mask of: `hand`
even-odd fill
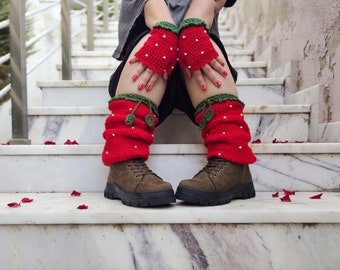
[[[229,75],[228,74],[227,71],[223,68],[225,64],[224,65],[223,59],[219,56],[206,64],[199,69],[192,73],[188,68],[185,68],[184,72],[187,79],[194,78],[198,83],[203,91],[207,90],[207,84],[205,79],[204,76],[207,78],[218,87],[222,86],[221,80],[221,76],[225,77]]]
[[[161,76],[160,75],[141,63],[136,56],[134,56],[130,59],[129,64],[135,64],[135,69],[133,77],[132,75],[132,79],[135,83],[139,78],[138,90],[143,90],[145,87],[146,91],[151,91],[153,87]],[[166,80],[168,79],[168,74],[165,72],[163,75],[163,79]]]
[[[177,62],[177,45],[178,41],[177,28],[178,27],[168,22],[161,22],[156,24],[150,32],[148,38],[141,48],[140,48],[130,60],[129,63],[132,64],[139,62],[136,72],[133,77],[134,82],[142,73],[143,75],[142,81],[138,88],[143,88],[142,84],[147,83],[147,85],[152,86],[157,80],[159,76],[167,80],[169,76],[172,72]]]
[[[227,71],[223,69],[224,63],[223,59],[219,55],[217,51],[216,51],[208,33],[207,26],[203,20],[195,18],[190,18],[183,21],[180,26],[179,47],[178,57],[180,66],[184,71],[188,79],[194,74],[196,79],[201,86],[202,90],[206,90],[207,87],[203,77],[203,74],[217,86],[221,86],[221,82],[218,79],[218,75],[227,76]]]

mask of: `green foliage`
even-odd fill
[[[4,56],[10,52],[10,38],[9,27],[5,27],[7,28],[0,29],[0,56]],[[10,61],[8,61],[0,65],[0,89],[1,89],[10,83]],[[7,0],[0,0],[0,21],[4,21],[9,19],[9,1]],[[26,39],[28,39],[31,35],[31,28],[33,21],[34,20],[30,19],[26,22]],[[33,45],[31,45],[27,50],[27,55],[31,54],[33,49]]]
[[[0,56],[3,56],[9,53],[10,49],[9,40],[9,27],[5,27],[7,28],[0,29]],[[5,62],[7,63],[1,64],[0,65],[0,89],[1,89],[10,83],[10,68],[9,61]],[[8,1],[6,0],[0,0],[0,21],[4,21],[8,19],[9,15],[9,10]],[[7,100],[9,96],[8,94],[2,101],[3,102]]]
[[[98,5],[97,8],[98,11],[101,12],[103,11],[103,6],[102,5]],[[109,13],[109,17],[112,17],[114,14],[115,10],[113,10]],[[114,0],[109,0],[109,5],[115,2],[114,1]],[[104,18],[100,17],[100,21],[101,20]]]

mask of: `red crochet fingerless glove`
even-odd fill
[[[169,75],[171,74],[176,64],[177,60],[178,27],[168,22],[163,21],[154,25],[152,29],[149,34],[150,35],[142,47],[135,55],[141,63],[160,75],[163,76],[165,72]]]
[[[179,38],[179,46],[178,44],[179,53],[178,55],[180,67],[183,69],[187,67],[191,72],[194,72],[218,56],[217,52],[213,46],[208,33],[208,29],[206,24],[203,20],[196,18],[188,18],[181,23],[179,28],[180,33]]]

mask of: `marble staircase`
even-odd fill
[[[340,264],[338,253],[340,245],[340,143],[315,141],[310,134],[314,132],[317,105],[305,97],[320,90],[318,86],[293,94],[288,87],[286,72],[279,71],[268,74],[267,64],[271,59],[254,59],[254,50],[245,47],[243,42],[227,23],[221,24],[221,35],[229,53],[230,59],[239,72],[238,88],[240,97],[246,104],[245,116],[251,130],[252,140],[251,146],[258,159],[251,169],[257,194],[256,198],[244,201],[234,201],[227,205],[212,207],[197,207],[178,202],[171,206],[147,209],[132,208],[102,197],[108,170],[101,162],[103,140],[101,136],[107,111],[107,93],[108,79],[118,63],[110,56],[116,43],[116,23],[112,23],[110,34],[97,33],[95,41],[95,51],[73,51],[73,80],[37,81],[43,97],[41,106],[28,108],[29,124],[29,135],[33,145],[0,145],[0,237],[3,247],[0,256],[0,269],[226,269],[336,269]],[[181,179],[189,178],[205,165],[205,151],[198,130],[181,112],[176,111],[157,130],[148,165],[158,174],[176,187]],[[21,203],[20,207],[12,208],[6,205],[11,202],[19,202],[23,198],[32,198],[32,203]],[[295,191],[295,195],[290,195],[291,202],[282,201],[283,189]],[[64,145],[66,140],[75,140],[80,144]],[[79,197],[70,196],[73,189],[82,193]],[[322,192],[321,200],[309,198]],[[84,204],[89,208],[81,210],[76,207]],[[57,145],[45,145],[45,141],[53,141]],[[271,196],[279,191],[279,197]]]

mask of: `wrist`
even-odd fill
[[[178,26],[172,23],[165,21],[161,21],[157,23],[152,27],[155,28],[159,28],[167,30],[177,35],[178,35],[179,31],[179,30]]]
[[[180,23],[179,27],[179,31],[180,33],[183,29],[194,26],[202,26],[208,31],[209,29],[207,24],[204,20],[197,18],[187,18]]]

